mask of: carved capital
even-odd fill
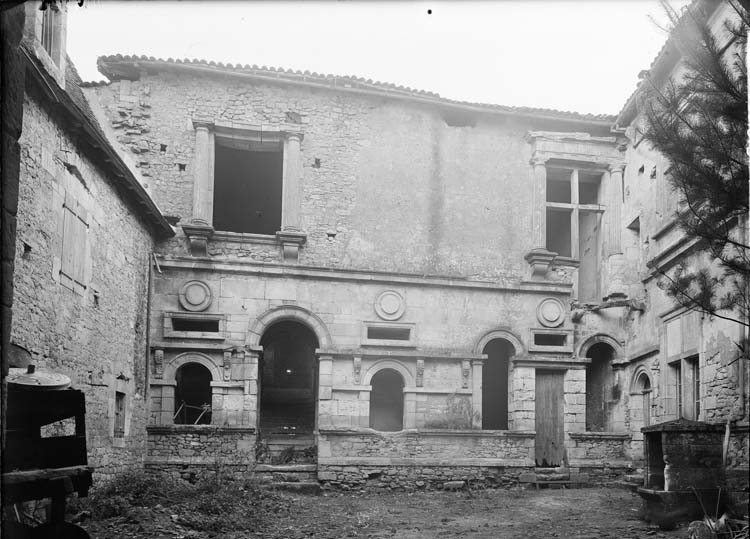
[[[296,140],[297,142],[301,142],[304,138],[304,134],[300,132],[285,132],[285,136],[288,142],[289,141]]]
[[[193,128],[197,130],[201,129],[205,130],[209,130],[209,131],[214,129],[215,125],[214,121],[209,119],[193,118],[192,120]]]
[[[276,238],[281,243],[282,255],[283,262],[297,263],[299,259],[299,251],[301,247],[306,241],[306,234],[296,230],[285,229],[276,233]]]

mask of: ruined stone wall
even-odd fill
[[[96,473],[103,476],[140,464],[145,453],[146,395],[147,306],[150,254],[153,248],[152,236],[135,215],[132,207],[123,200],[110,179],[84,155],[74,141],[56,120],[52,109],[42,105],[37,95],[27,94],[24,105],[17,240],[15,246],[15,290],[12,343],[28,351],[38,368],[62,373],[70,377],[74,387],[83,390],[86,396],[89,463],[97,468]],[[88,222],[85,235],[76,239],[76,244],[82,246],[80,261],[85,265],[85,288],[63,280],[60,273],[63,244],[64,203],[74,203]],[[125,436],[114,438],[115,391],[124,393],[126,401]]]
[[[225,427],[210,425],[161,425],[148,427],[148,452],[145,462],[148,467],[158,466],[199,465],[218,467],[238,464],[247,465],[255,462],[255,449],[256,437],[254,428]]]
[[[195,135],[190,118],[200,118],[260,126],[266,129],[294,128],[304,133],[301,149],[301,228],[308,236],[301,253],[301,262],[309,265],[463,275],[475,277],[517,279],[527,271],[523,256],[530,248],[531,198],[529,147],[522,137],[530,127],[513,121],[481,117],[474,127],[449,127],[435,108],[323,90],[255,84],[240,81],[165,72],[155,76],[145,75],[138,81],[120,81],[94,89],[118,137],[118,143],[132,153],[164,213],[179,216],[185,221],[191,217]],[[260,261],[274,260],[274,249],[261,245],[228,241],[215,243],[210,253],[215,256],[240,257]],[[169,245],[170,252],[185,252],[185,245],[178,240]],[[299,115],[299,124],[290,121]]]

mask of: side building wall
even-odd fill
[[[47,103],[31,88],[25,95],[21,155],[21,165],[14,284],[14,311],[11,341],[37,368],[62,373],[71,378],[73,387],[84,391],[87,405],[86,423],[89,464],[96,467],[95,474],[103,477],[141,465],[146,450],[147,390],[146,360],[148,333],[149,260],[154,246],[152,234],[136,216],[132,205],[123,201],[121,192],[93,161],[89,160]],[[115,425],[117,399],[116,392],[124,402],[124,423]]]

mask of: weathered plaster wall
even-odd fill
[[[134,154],[164,213],[179,215],[184,221],[191,217],[194,145],[195,135],[190,119],[197,117],[255,125],[270,129],[289,126],[302,131],[301,226],[308,235],[301,257],[303,264],[515,279],[527,271],[523,256],[531,247],[530,238],[532,192],[529,147],[523,137],[530,125],[488,117],[480,118],[475,127],[449,127],[434,108],[369,97],[352,96],[328,91],[261,85],[183,74],[163,73],[157,76],[144,75],[139,81],[121,81],[95,88],[121,144]],[[261,245],[215,245],[212,255],[239,255],[262,261],[274,250]],[[287,111],[301,115],[300,124],[290,124]]]
[[[65,130],[55,120],[53,111],[40,103],[35,95],[27,94],[24,105],[23,133],[20,140],[21,164],[17,238],[15,245],[15,291],[12,342],[30,352],[32,360],[38,367],[70,376],[74,387],[85,391],[87,408],[87,442],[90,462],[100,475],[107,475],[141,463],[145,451],[147,310],[149,259],[153,246],[152,234],[134,217],[133,208],[124,202],[111,182],[96,165],[88,160]],[[61,220],[66,196],[77,201],[88,212],[87,288],[80,294],[60,284],[60,260],[62,245]],[[125,438],[113,439],[115,390],[126,393]],[[81,179],[68,169],[74,166]]]

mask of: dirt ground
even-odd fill
[[[123,538],[203,539],[208,537],[282,539],[359,537],[364,538],[412,539],[453,538],[491,539],[504,538],[551,538],[590,539],[611,538],[688,537],[685,527],[671,531],[664,531],[639,519],[640,498],[629,491],[611,488],[593,488],[562,490],[527,490],[519,489],[446,492],[325,492],[319,496],[295,494],[283,494],[278,513],[265,519],[263,529],[228,533],[197,531],[180,523],[180,517],[171,513],[169,507],[135,508],[125,516],[86,522],[84,526],[94,539]]]

